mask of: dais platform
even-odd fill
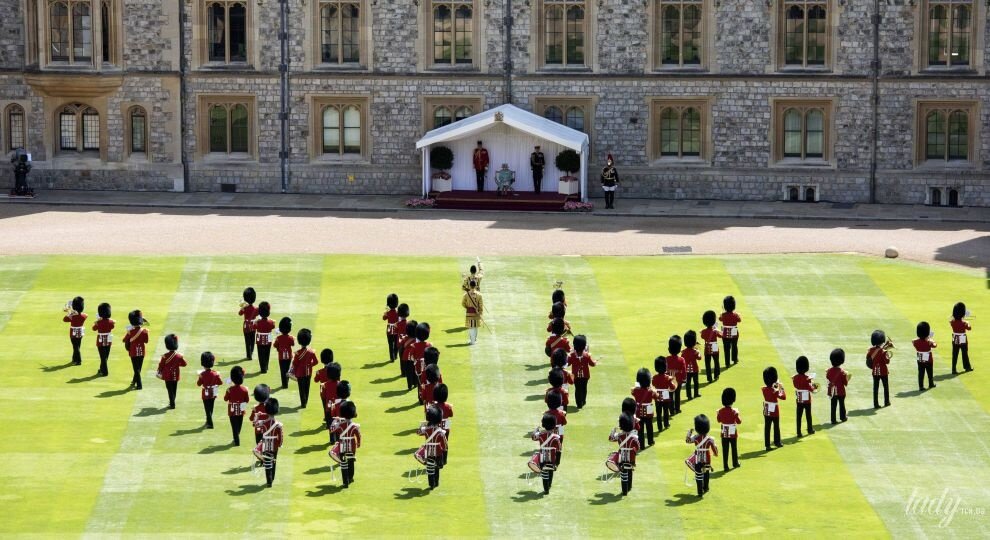
[[[430,194],[436,201],[436,208],[447,209],[478,210],[550,211],[564,211],[564,205],[569,200],[580,200],[579,196],[573,195],[566,195],[553,192],[536,193],[532,192],[512,191],[499,196],[496,192],[492,191],[479,192],[475,191],[460,191],[456,190],[447,192],[434,192]]]

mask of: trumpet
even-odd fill
[[[71,300],[67,302],[66,302],[63,308],[63,312],[67,313],[69,316],[73,316],[78,314],[72,307],[72,302]]]
[[[553,285],[555,291],[556,290],[561,290],[564,284],[564,281],[560,280],[556,280]]]
[[[892,340],[888,337],[885,343],[881,347],[882,351],[883,350],[887,360],[891,359],[893,355],[893,349],[895,349],[895,346]]]
[[[778,380],[777,382],[773,383],[772,388],[774,391],[779,392],[784,388]]]
[[[243,308],[249,305],[247,302],[243,301],[242,300],[239,304],[239,307],[242,308]]]

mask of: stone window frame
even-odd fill
[[[314,69],[324,71],[360,71],[370,69],[372,58],[371,48],[373,44],[371,19],[373,15],[368,0],[314,0],[309,11],[313,38],[310,52],[312,59],[310,63]],[[322,18],[322,8],[330,4],[355,4],[358,8],[358,62],[322,62],[322,41],[323,37]]]
[[[55,151],[57,155],[75,154],[84,156],[95,154],[102,155],[106,146],[105,127],[106,117],[95,107],[83,102],[69,102],[56,108],[54,118]],[[63,117],[74,117],[73,124],[73,131],[74,148],[64,147],[62,142],[64,125]],[[86,128],[95,129],[96,146],[88,145],[92,140],[86,135],[93,132]],[[95,127],[86,119],[94,116],[97,118]]]
[[[197,158],[214,162],[221,161],[241,162],[246,161],[257,161],[258,157],[257,140],[257,113],[256,96],[248,94],[199,94],[197,98],[196,126],[197,134]],[[238,105],[246,106],[248,118],[248,132],[247,136],[248,146],[247,152],[231,152],[223,153],[210,151],[210,109],[216,105],[223,106],[228,108]]]
[[[649,114],[649,121],[647,133],[647,155],[653,164],[697,165],[710,165],[714,154],[712,113],[713,97],[709,96],[652,96],[647,98]],[[664,156],[661,152],[661,139],[659,134],[662,112],[671,108],[676,109],[680,114],[690,108],[698,110],[701,117],[700,133],[701,137],[701,147],[699,156]]]
[[[122,27],[120,4],[120,0],[29,0],[25,5],[26,11],[34,8],[35,14],[24,17],[25,23],[29,28],[25,34],[26,39],[25,44],[27,48],[35,50],[26,54],[26,60],[42,59],[46,67],[62,67],[66,66],[98,69],[103,65],[118,66],[122,56],[122,44],[119,38]],[[72,10],[74,5],[88,5],[90,10],[90,30],[91,36],[89,60],[75,60],[71,37],[67,37],[69,60],[53,59],[51,44],[52,35],[51,18],[51,9],[56,4],[63,4],[67,6],[69,35],[72,36]],[[109,49],[110,59],[107,63],[103,61],[102,47],[105,32],[110,34]],[[108,5],[110,12],[110,21],[109,28],[104,27],[102,13],[104,3]],[[36,26],[36,30],[29,26]]]
[[[310,151],[311,161],[325,163],[369,163],[372,149],[372,142],[370,125],[371,119],[370,109],[372,101],[371,95],[339,95],[321,94],[308,96],[310,116],[310,134]],[[361,147],[360,153],[356,154],[336,153],[324,153],[322,141],[324,128],[323,123],[323,110],[330,106],[340,107],[355,106],[359,109],[361,123],[360,127]]]
[[[838,34],[838,23],[840,15],[840,7],[838,0],[776,0],[771,10],[771,55],[775,72],[834,72],[837,65],[837,51],[840,40]],[[805,51],[801,65],[786,64],[786,12],[789,7],[798,4],[807,6],[820,5],[825,5],[826,13],[825,21],[826,26],[824,64],[807,64],[807,52]]]
[[[769,139],[771,143],[770,166],[775,167],[810,167],[835,168],[836,164],[834,147],[836,139],[835,112],[837,104],[837,98],[833,97],[819,98],[787,97],[789,98],[771,98],[771,114],[770,135]],[[802,111],[802,148],[805,143],[806,131],[805,119],[810,109],[821,109],[823,116],[823,154],[822,158],[814,157],[785,157],[784,152],[784,142],[785,134],[784,123],[785,113],[793,107]]]
[[[484,12],[479,7],[479,0],[419,0],[420,34],[422,38],[420,52],[420,66],[425,71],[460,71],[464,70],[477,71],[482,69],[484,50],[486,44],[484,40]],[[455,10],[457,6],[470,5],[472,10],[472,26],[471,63],[456,63],[452,53],[452,61],[448,63],[435,63],[434,58],[434,33],[433,29],[434,21],[433,16],[434,8],[439,5],[452,5]]]
[[[533,7],[531,11],[531,26],[535,39],[530,39],[531,47],[531,63],[534,71],[594,71],[597,66],[597,30],[598,2],[591,0],[532,0]],[[563,64],[559,65],[546,63],[546,48],[545,15],[548,8],[548,4],[565,6],[580,5],[585,9],[582,28],[584,36],[584,62],[579,65]],[[566,11],[564,16],[565,34],[565,52],[566,50]]]
[[[249,0],[197,0],[196,8],[191,10],[193,22],[192,66],[196,69],[206,70],[217,69],[254,69],[257,50],[256,44],[255,9],[254,2]],[[245,20],[245,61],[228,61],[222,62],[210,60],[209,51],[210,44],[208,10],[210,5],[216,3],[227,5],[242,4],[246,7]],[[227,42],[228,48],[224,55],[229,57],[229,38]]]
[[[128,104],[123,107],[124,139],[124,155],[130,158],[151,160],[150,142],[149,138],[150,132],[151,117],[149,113],[150,108],[142,104]],[[144,131],[143,135],[144,147],[144,151],[133,151],[133,118],[137,112],[144,117]]]
[[[27,149],[27,117],[26,108],[19,103],[10,103],[4,107],[2,123],[4,127],[0,140],[4,140],[3,148],[5,153],[8,151],[12,151],[19,147]],[[20,125],[19,129],[15,127],[13,117],[19,114],[20,118]],[[19,131],[15,137],[15,128]],[[15,145],[15,142],[19,142],[23,144]]]
[[[26,0],[24,5],[25,15],[24,19],[25,31],[25,65],[36,65],[39,61],[39,28],[40,30],[38,15],[39,13],[38,0]]]
[[[121,66],[122,50],[122,21],[120,15],[121,11],[120,0],[101,0],[100,5],[100,15],[102,34],[100,43],[101,49],[100,60],[101,64],[107,64],[111,66]],[[107,39],[108,58],[104,61],[103,50],[103,40]],[[105,7],[108,12],[109,26],[103,24],[103,11]],[[107,26],[111,29],[107,33]]]
[[[916,65],[919,72],[961,72],[968,73],[975,72],[982,73],[984,69],[984,55],[985,25],[977,22],[986,20],[988,6],[981,0],[921,0],[918,4],[915,25]],[[968,4],[972,7],[969,56],[969,63],[964,65],[942,65],[929,63],[929,47],[930,43],[928,14],[932,4],[958,5],[963,4]]]
[[[422,112],[422,132],[425,133],[437,128],[433,122],[435,113],[439,108],[446,107],[451,111],[452,119],[457,110],[463,107],[469,107],[473,111],[472,115],[480,113],[484,110],[484,97],[481,95],[425,95],[421,97],[422,104],[421,108]]]
[[[714,0],[649,0],[647,12],[648,22],[648,30],[647,65],[654,71],[709,71],[711,67],[710,56],[715,46],[714,29],[717,28],[715,18]],[[662,32],[661,8],[667,4],[697,4],[701,6],[701,32],[699,56],[701,61],[697,64],[664,64],[662,60],[661,46]]]
[[[978,168],[980,163],[981,133],[981,104],[979,100],[956,99],[916,99],[914,105],[916,116],[914,128],[914,150],[915,166],[919,168]],[[967,156],[966,160],[942,159],[928,159],[927,154],[927,118],[930,113],[938,110],[949,112],[963,112],[967,114]],[[948,141],[946,141],[946,156],[948,153]]]

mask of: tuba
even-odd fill
[[[893,354],[893,350],[895,347],[893,341],[888,337],[886,342],[881,347],[888,361],[892,358]]]
[[[72,307],[72,301],[70,300],[65,303],[65,304],[63,308],[63,312],[65,312],[69,317],[74,316],[78,314]]]

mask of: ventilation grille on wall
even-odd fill
[[[957,207],[961,205],[959,190],[953,187],[939,186],[929,186],[927,195],[926,204],[932,206],[944,206]]]
[[[812,185],[785,185],[783,188],[783,200],[793,202],[819,202],[820,198],[820,192],[818,184]]]

